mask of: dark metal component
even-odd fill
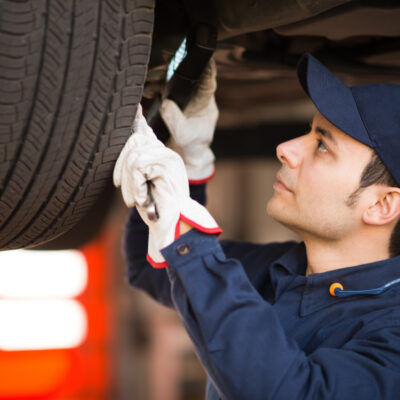
[[[347,6],[351,5],[355,8],[372,7],[379,9],[392,9],[399,7],[399,0],[276,0],[157,0],[156,12],[155,32],[158,39],[163,39],[170,34],[186,34],[194,26],[201,24],[211,24],[217,28],[219,41],[246,33],[276,28],[308,19],[335,9],[338,13],[347,11]]]
[[[212,24],[217,27],[219,40],[241,35],[240,34],[268,29],[299,21],[321,13],[338,6],[352,2],[354,0],[326,0],[322,1],[308,0],[217,0],[211,1],[189,0],[184,0],[183,2],[190,21],[205,22],[204,18],[208,18],[207,22]]]
[[[374,7],[352,2],[337,8],[332,9],[319,15],[289,24],[277,27],[274,31],[280,34],[288,36],[317,36],[324,37],[331,40],[342,40],[354,37],[390,37],[394,38],[400,36],[400,2],[397,2],[397,7],[389,7],[387,3],[381,1],[378,8],[378,4]]]
[[[187,54],[185,58],[179,66],[167,86],[163,96],[172,99],[183,110],[187,106],[199,83],[203,72],[216,48],[217,38],[217,33],[215,27],[208,25],[199,25],[187,38]]]
[[[208,25],[199,25],[187,36],[187,53],[185,57],[166,86],[162,95],[155,98],[150,105],[145,108],[145,115],[148,122],[152,127],[161,141],[166,142],[169,136],[169,133],[159,113],[160,104],[164,98],[169,98],[175,101],[183,111],[193,95],[200,81],[201,76],[215,49],[217,41],[217,36],[215,27]]]

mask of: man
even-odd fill
[[[387,84],[366,85],[349,88],[309,54],[299,61],[298,74],[301,84],[318,109],[309,133],[279,145],[276,153],[282,165],[274,185],[274,194],[267,204],[267,211],[271,216],[299,234],[303,242],[270,243],[266,245],[217,241],[218,226],[206,210],[190,199],[187,179],[181,158],[159,143],[141,115],[137,117],[135,133],[129,140],[116,165],[115,183],[121,187],[127,206],[137,205],[137,209],[149,228],[140,223],[137,212],[133,211],[127,224],[125,245],[130,284],[145,290],[158,301],[177,310],[208,375],[207,399],[396,399],[400,392],[400,265],[398,237],[400,210],[400,116],[400,86]],[[200,139],[204,134],[199,127],[207,114],[196,113],[195,138],[187,133],[193,116],[180,113],[171,103],[166,103],[162,111],[164,119],[183,147],[192,139],[200,154],[208,141]],[[149,220],[142,205],[147,195],[146,179],[152,180],[155,201],[161,217],[157,222]],[[190,186],[192,196],[205,198],[204,184]],[[183,150],[190,180],[192,164],[201,167],[201,162],[192,162],[190,152]],[[148,259],[153,266],[166,268],[154,269],[144,260],[148,234]],[[209,172],[210,157],[204,167]],[[198,181],[209,178],[200,174]],[[204,122],[205,130],[213,125]]]

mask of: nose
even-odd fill
[[[301,161],[301,148],[302,136],[294,139],[284,142],[278,145],[276,149],[276,153],[277,157],[282,164],[285,164],[291,168],[295,168],[298,167]]]

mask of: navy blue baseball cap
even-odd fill
[[[304,54],[297,64],[297,72],[299,80],[303,88],[321,114],[335,126],[358,141],[374,149],[388,169],[400,187],[400,85],[383,83],[370,84],[348,87],[328,69],[310,54]]]

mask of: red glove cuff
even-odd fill
[[[208,228],[202,226],[181,214],[176,224],[174,238],[175,240],[180,237],[180,221],[183,221],[190,225],[194,228],[204,233],[209,234],[214,234],[218,235],[222,233],[222,229],[220,227]],[[146,257],[147,260],[153,268],[160,269],[168,267],[169,265],[167,261],[157,262],[152,259],[148,253]]]
[[[192,185],[198,185],[203,184],[209,181],[214,177],[216,173],[216,170],[215,167],[211,175],[205,178],[199,180],[189,179],[189,184]]]

